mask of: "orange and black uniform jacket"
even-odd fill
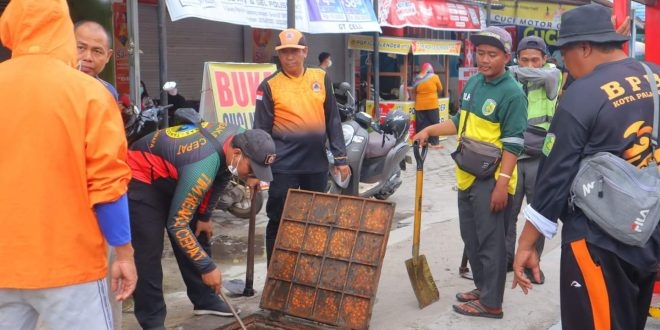
[[[202,274],[209,272],[215,268],[215,264],[200,245],[189,225],[191,220],[208,221],[220,195],[232,176],[227,168],[224,153],[220,154],[213,143],[209,143],[196,127],[191,125],[182,125],[159,130],[145,136],[132,144],[129,151],[128,163],[132,170],[134,180],[149,184],[158,189],[158,193],[172,197],[166,227],[169,233],[176,238],[176,243]],[[232,136],[244,130],[236,125],[219,123],[212,124],[204,123],[202,125],[217,139],[221,146],[230,143]],[[129,191],[129,198],[139,198],[134,191]]]
[[[289,76],[282,71],[277,71],[262,82],[257,90],[254,127],[270,133],[276,145],[277,158],[272,165],[272,172],[277,173],[285,173],[298,174],[328,172],[328,162],[325,150],[326,140],[329,140],[328,146],[334,156],[336,165],[343,165],[347,163],[345,147],[339,114],[333,92],[332,85],[324,70],[316,68],[306,68],[300,77]]]

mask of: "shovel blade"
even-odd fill
[[[439,293],[435,281],[434,281],[426,259],[424,255],[423,255],[406,260],[405,262],[408,273],[414,292],[419,304],[420,310],[438,300],[439,300]]]

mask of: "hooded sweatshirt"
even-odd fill
[[[0,19],[0,41],[12,51],[12,58],[0,64],[0,97],[3,101],[0,113],[5,124],[0,133],[4,155],[0,158],[0,206],[2,210],[0,237],[0,288],[34,289],[56,287],[93,281],[103,278],[107,272],[106,245],[93,210],[95,204],[115,202],[126,193],[131,173],[126,161],[127,147],[120,113],[113,98],[96,79],[76,70],[76,44],[66,0],[11,0]]]

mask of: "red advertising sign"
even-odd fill
[[[127,45],[129,40],[126,5],[125,3],[113,3],[112,7],[113,19],[113,49],[114,53],[113,57],[115,62],[115,78],[116,76],[115,86],[119,94],[121,95],[130,93],[129,62],[129,55]]]
[[[622,24],[629,15],[629,11],[630,1],[628,0],[613,0],[613,13],[615,16],[616,24],[615,24],[617,28]],[[623,49],[628,55],[628,43],[625,43]]]
[[[254,63],[270,63],[271,59],[271,54],[275,53],[274,52],[273,31],[274,30],[268,29],[252,28],[252,50],[253,48],[252,61]]]
[[[478,31],[481,29],[479,12],[479,7],[461,3],[457,3],[440,0],[379,0],[379,17],[381,21],[381,26],[398,27],[423,27],[438,30],[451,30]]]

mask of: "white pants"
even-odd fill
[[[0,289],[0,329],[14,329],[19,330],[36,328],[38,318],[42,325],[51,330],[71,330],[80,329],[109,330],[113,329],[112,315],[109,303],[107,283],[104,278],[97,281],[61,287],[44,289]]]

